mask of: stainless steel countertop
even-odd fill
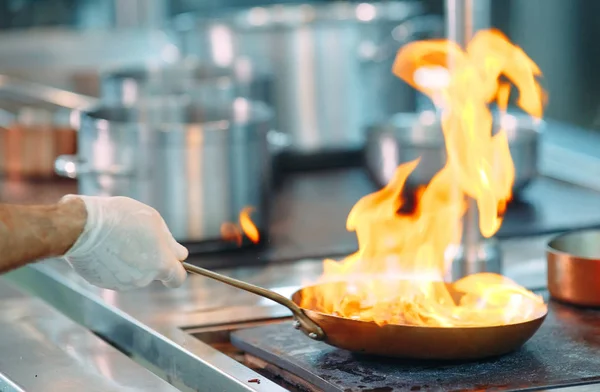
[[[269,301],[198,276],[190,276],[182,288],[173,291],[154,284],[142,290],[118,293],[93,287],[80,278],[61,260],[48,260],[9,274],[17,281],[84,326],[105,337],[123,350],[150,362],[164,373],[168,380],[180,382],[195,390],[256,391],[284,391],[284,389],[217,350],[195,338],[185,331],[194,328],[248,322],[263,319],[290,316],[287,310]],[[321,262],[316,260],[305,260],[295,263],[231,269],[220,272],[288,295],[301,285],[315,280],[321,272]],[[509,240],[501,244],[504,255],[504,274],[531,288],[544,288],[546,279],[544,249],[547,238],[539,237],[525,240]],[[261,379],[261,384],[247,382],[256,378]]]
[[[91,391],[175,391],[176,389],[136,363],[85,328],[75,323],[39,299],[17,289],[5,279],[0,279],[0,349],[0,390],[5,391]]]

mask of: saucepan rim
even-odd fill
[[[198,109],[210,114],[226,112],[220,118],[206,121],[172,122],[173,121],[147,123],[142,120],[122,120],[123,114],[135,113],[139,108],[140,104],[132,105],[112,104],[100,105],[80,114],[82,123],[80,128],[85,127],[84,123],[90,123],[93,128],[102,129],[100,128],[110,129],[117,132],[130,130],[134,127],[145,126],[159,131],[170,132],[177,130],[200,129],[204,132],[220,132],[228,130],[233,126],[250,126],[268,123],[273,120],[273,110],[264,102],[242,98],[237,98],[224,104],[184,104],[186,109]],[[161,96],[156,98],[151,97],[143,102],[147,103],[169,97]],[[112,113],[119,112],[117,119],[113,119],[105,113]],[[172,97],[176,99],[185,97],[177,95]]]
[[[600,255],[597,257],[593,257],[581,256],[571,251],[564,248],[559,247],[557,243],[562,240],[568,239],[570,237],[578,237],[587,234],[597,233],[600,238],[600,226],[595,228],[588,228],[573,230],[568,231],[557,235],[553,237],[547,242],[546,247],[546,253],[555,255],[560,256],[565,256],[574,259],[582,261],[596,262],[600,263]]]
[[[434,127],[440,122],[436,117],[432,122],[429,118],[430,123],[423,122],[421,118],[424,114],[412,113],[399,113],[393,116],[387,122],[373,124],[367,128],[367,135],[371,137],[380,134],[393,134],[396,139],[400,142],[407,142],[409,145],[421,148],[433,148],[438,149],[444,147],[444,141],[442,137],[437,138],[425,137],[419,140],[415,138],[413,133],[417,127]],[[546,123],[542,120],[536,125],[531,117],[527,115],[511,113],[506,114],[516,120],[516,125],[515,132],[508,131],[508,138],[511,146],[522,143],[528,143],[535,142],[543,132]],[[494,118],[498,118],[497,114]]]

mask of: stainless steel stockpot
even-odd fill
[[[395,113],[414,109],[416,92],[392,74],[391,69],[396,52],[403,44],[422,34],[429,36],[443,33],[443,24],[440,18],[424,15],[424,8],[421,2],[407,1],[375,3],[334,2],[293,5],[279,5],[228,11],[202,18],[192,14],[180,15],[173,23],[180,36],[183,54],[227,66],[246,59],[256,68],[273,74],[273,87],[271,96],[266,102],[275,109],[276,130],[289,134],[292,144],[288,152],[302,156],[332,152],[357,151],[364,146],[364,128],[375,121],[385,120]]]
[[[401,113],[394,116],[390,121],[370,127],[367,132],[367,144],[365,150],[365,163],[368,170],[378,185],[382,186],[388,183],[392,177],[396,168],[400,164],[411,161],[420,157],[420,163],[408,179],[407,186],[412,188],[429,183],[431,179],[444,165],[446,161],[445,145],[443,135],[438,117],[434,112],[425,111],[419,114],[411,113]],[[514,194],[525,188],[538,172],[538,154],[540,137],[543,127],[543,123],[538,123],[529,116],[508,114],[501,117],[497,116],[494,127],[496,131],[501,122],[507,133],[510,151],[515,168],[515,181],[513,187]]]
[[[259,232],[264,233],[268,212],[267,206],[270,182],[270,156],[267,143],[267,134],[271,126],[272,112],[266,105],[238,97],[227,105],[215,105],[183,96],[147,98],[132,107],[116,106],[99,107],[82,115],[78,135],[78,156],[60,156],[54,167],[60,175],[78,179],[80,193],[85,195],[128,196],[149,204],[159,211],[178,240],[184,242],[218,242],[221,238],[221,225],[227,222],[236,223],[243,207],[255,208],[251,217]]]
[[[102,101],[109,105],[117,105],[130,106],[134,105],[139,101],[151,96],[159,96],[185,94],[211,100],[214,104],[225,104],[235,98],[240,97],[265,102],[268,98],[268,91],[271,81],[269,75],[257,72],[249,65],[241,62],[235,66],[227,67],[196,61],[190,58],[173,64],[148,65],[140,67],[117,68],[103,73],[100,79],[100,93]]]

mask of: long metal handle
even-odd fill
[[[229,277],[208,270],[183,261],[183,266],[188,272],[204,276],[221,282],[226,284],[252,293],[271,300],[284,306],[290,310],[299,324],[299,328],[311,338],[317,340],[325,340],[325,333],[317,324],[307,317],[303,310],[291,300],[279,294],[267,289],[257,286]]]
[[[61,89],[30,82],[11,77],[4,75],[0,75],[0,92],[8,93],[18,97],[41,102],[49,103],[66,109],[82,111],[86,111],[99,105],[100,100],[96,98],[76,93]]]

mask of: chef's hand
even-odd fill
[[[70,199],[79,198],[84,202],[87,212],[87,220],[83,232],[75,243],[64,256],[77,273],[90,283],[103,288],[115,290],[127,290],[145,286],[156,280],[162,281],[165,286],[173,288],[182,285],[186,277],[186,273],[181,263],[188,255],[188,250],[176,242],[163,219],[156,210],[138,201],[124,197],[97,197],[73,195],[67,195],[60,200],[67,203]]]

